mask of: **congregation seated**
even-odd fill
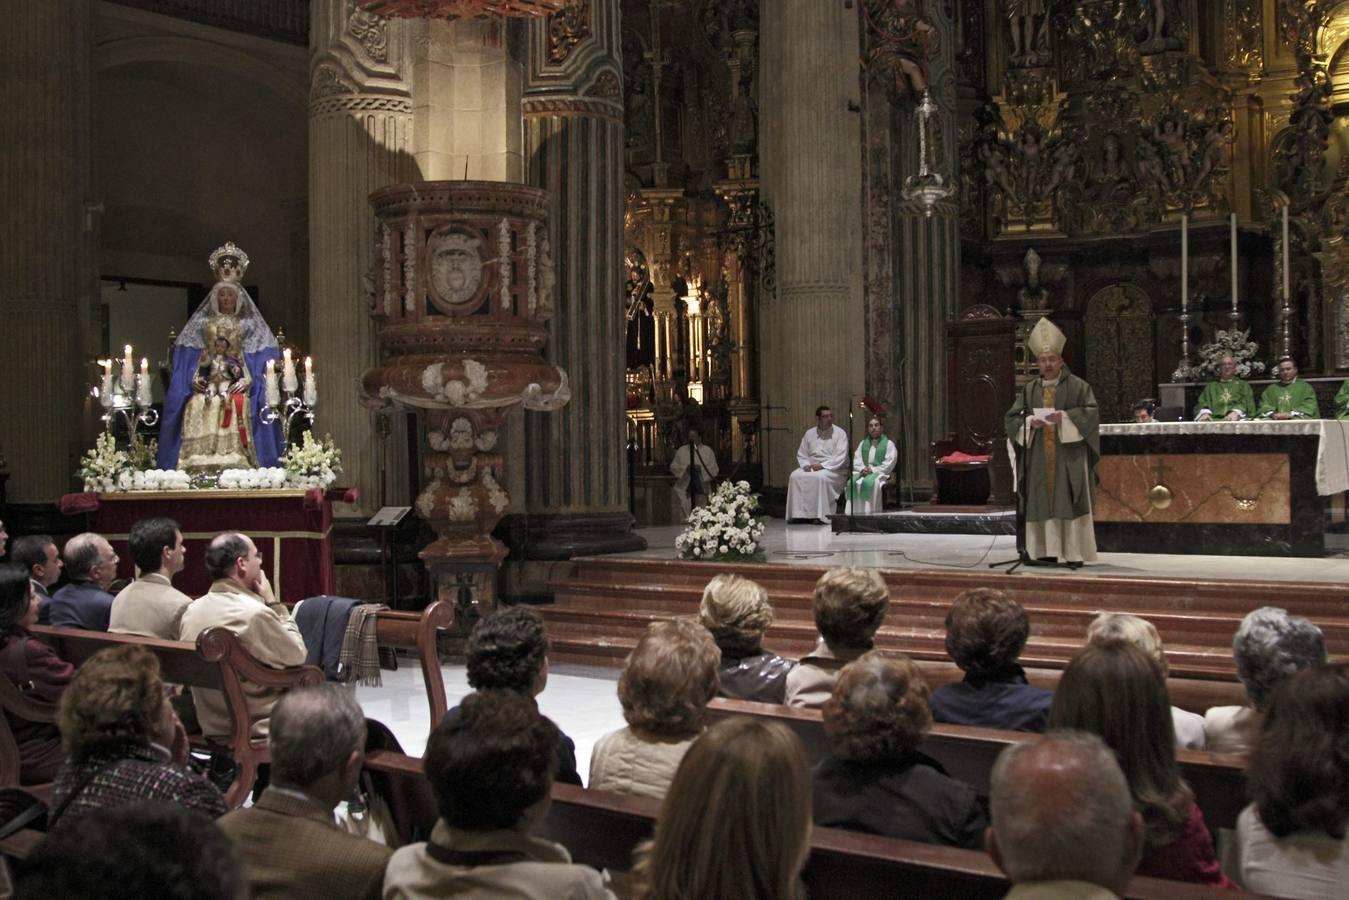
[[[1278,684],[1288,676],[1304,668],[1325,663],[1327,658],[1324,638],[1320,629],[1304,618],[1289,615],[1285,610],[1274,607],[1263,607],[1246,614],[1233,639],[1233,652],[1237,675],[1246,690],[1248,705],[1213,707],[1205,712],[1206,749],[1213,752],[1244,753],[1252,747],[1259,732],[1262,711]]]
[[[729,698],[779,704],[784,703],[787,677],[796,664],[794,660],[785,659],[763,648],[763,639],[774,618],[766,590],[756,582],[735,574],[720,574],[710,580],[703,591],[698,619],[711,634],[720,652],[718,695]]]
[[[58,582],[62,574],[63,562],[53,539],[48,535],[28,535],[17,539],[10,549],[9,562],[20,566],[29,572],[35,593],[39,601],[39,607],[50,599],[50,588]]]
[[[660,799],[664,796],[682,758],[706,725],[706,704],[716,695],[719,652],[711,637],[703,627],[689,620],[653,622],[627,658],[618,683],[618,695],[627,727],[601,737],[593,746],[588,784],[591,788]]]
[[[190,769],[187,736],[165,692],[158,660],[151,651],[131,644],[100,650],[81,666],[60,700],[60,726],[67,760],[56,775],[48,827],[65,827],[91,810],[131,805],[144,800],[162,801],[198,811],[214,819],[227,812],[225,799],[214,785]]]
[[[986,817],[974,789],[948,776],[940,763],[917,750],[932,722],[929,706],[929,689],[917,664],[906,656],[888,658],[874,650],[844,667],[830,699],[823,707],[823,725],[831,751],[812,771],[815,824],[929,843],[977,849],[983,846]]]
[[[1099,735],[1115,753],[1145,827],[1145,850],[1136,874],[1223,887],[1234,886],[1220,868],[1209,831],[1189,786],[1181,778],[1175,750],[1175,736],[1165,684],[1160,668],[1148,654],[1128,642],[1118,641],[1087,646],[1075,655],[1059,681],[1050,712],[1048,728],[1075,730]]]
[[[806,900],[801,874],[811,849],[811,793],[807,758],[801,742],[785,725],[740,716],[720,721],[697,740],[683,760],[657,816],[652,839],[637,850],[635,871],[639,881],[637,897],[647,900],[765,898],[776,900]]]
[[[1001,753],[992,771],[990,787],[991,825],[986,838],[990,856],[1014,885],[1007,899],[1056,898],[1063,900],[1104,900],[1123,896],[1143,850],[1143,821],[1134,807],[1128,784],[1112,751],[1097,735],[1058,730],[1034,742],[1013,744]]]
[[[205,814],[162,801],[146,801],[131,805],[94,810],[51,832],[16,869],[17,900],[54,900],[58,898],[98,898],[102,900],[242,900],[249,897],[242,867],[231,843]]]
[[[39,609],[39,623],[47,625],[107,632],[113,597],[109,590],[115,578],[119,558],[108,541],[96,533],[87,532],[75,536],[67,542],[62,552],[64,573],[69,582],[54,593]]]
[[[546,687],[548,675],[547,655],[549,644],[544,622],[537,610],[526,606],[515,606],[502,609],[480,620],[473,628],[467,646],[467,681],[474,690],[512,690],[532,698],[537,697]],[[559,730],[558,757],[554,781],[580,786],[583,782],[578,774],[574,741]],[[447,711],[447,716],[458,715],[458,706]]]
[[[976,588],[961,592],[952,603],[945,620],[947,653],[964,674],[963,680],[940,686],[931,694],[932,715],[936,722],[1030,732],[1044,732],[1053,693],[1030,685],[1018,660],[1029,636],[1029,619],[1022,606],[997,589]]]
[[[140,576],[117,594],[112,603],[108,631],[167,640],[179,640],[181,618],[193,599],[172,586],[172,578],[184,569],[185,551],[181,531],[177,523],[168,518],[152,518],[134,523],[128,537],[129,549]]]
[[[873,649],[875,634],[883,623],[889,607],[889,590],[878,570],[861,567],[838,567],[828,571],[817,581],[812,598],[812,611],[819,638],[816,647],[787,675],[785,703],[791,706],[819,708],[830,698],[841,668]]]
[[[1286,679],[1273,691],[1259,736],[1251,752],[1247,776],[1252,804],[1242,811],[1237,821],[1233,874],[1245,890],[1298,900],[1343,897],[1349,888],[1349,800],[1349,668],[1341,665],[1311,667]]]
[[[1169,672],[1169,666],[1160,636],[1156,628],[1150,621],[1134,615],[1119,613],[1101,613],[1090,623],[1087,633],[1088,643],[1105,643],[1118,640],[1129,642],[1145,652],[1159,665],[1165,679]],[[1205,750],[1204,717],[1172,705],[1171,712],[1178,749]]]
[[[2,565],[0,569],[0,677],[6,678],[29,701],[51,711],[54,716],[61,697],[76,675],[74,667],[61,659],[48,645],[30,637],[28,629],[36,623],[38,603],[28,571],[15,565]],[[13,735],[20,760],[20,783],[25,785],[52,782],[64,758],[60,732],[54,721],[41,722],[22,719],[5,712],[9,727]]]
[[[252,540],[236,532],[226,532],[215,537],[207,547],[205,563],[213,582],[209,591],[186,607],[180,622],[178,639],[194,643],[202,632],[213,627],[223,627],[234,633],[242,646],[258,663],[275,668],[303,665],[307,657],[307,648],[289,611],[275,596],[262,567],[262,560]],[[208,738],[228,743],[233,729],[225,698],[221,691],[200,689],[191,692],[202,732]],[[243,686],[248,705],[253,738],[266,737],[270,710],[285,692],[244,681]]]
[[[324,684],[287,693],[274,707],[270,722],[271,782],[252,807],[232,811],[218,823],[242,857],[253,900],[288,900],[299,896],[329,900],[379,900],[385,872],[391,853],[388,847],[347,832],[334,825],[333,811],[339,802],[350,798],[362,771],[367,728],[365,718],[350,689],[339,685]]]
[[[597,870],[573,864],[565,847],[529,834],[548,809],[559,736],[556,726],[539,712],[533,699],[517,691],[499,690],[473,693],[463,699],[458,716],[445,718],[429,737],[423,767],[436,799],[439,816],[428,841],[397,849],[389,861],[383,888],[385,900],[418,900],[456,896],[532,900],[612,898]]]

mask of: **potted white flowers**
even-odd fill
[[[109,492],[129,489],[132,481],[130,455],[117,448],[115,438],[111,432],[104,431],[98,437],[94,448],[86,453],[82,458],[78,472],[84,483],[84,490],[90,492]],[[126,475],[127,487],[121,488],[122,475]]]
[[[758,496],[750,492],[750,485],[747,481],[729,482],[720,485],[709,499],[708,505],[694,509],[684,531],[676,539],[675,545],[679,558],[689,560],[718,561],[761,561],[764,557],[759,548],[759,541],[765,529],[763,518],[758,515],[759,503]]]
[[[299,446],[292,444],[280,460],[287,475],[287,483],[297,487],[326,489],[335,481],[337,472],[341,471],[341,453],[329,435],[321,441],[316,440],[311,431],[306,431]]]

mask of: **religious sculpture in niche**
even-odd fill
[[[586,0],[571,0],[562,9],[550,16],[548,23],[548,58],[550,63],[561,64],[565,62],[576,47],[592,34],[590,1]]]
[[[483,265],[480,252],[481,239],[456,231],[435,233],[428,241],[427,253],[430,259],[432,296],[437,306],[445,305],[451,308],[459,308],[477,299],[482,277]]]
[[[626,367],[630,372],[648,370],[656,364],[655,347],[654,290],[643,254],[635,248],[630,248],[625,259],[628,276],[625,286],[626,354]]]
[[[1185,48],[1186,38],[1184,18],[1178,0],[1145,0],[1145,17],[1144,32],[1140,45],[1140,51],[1145,54],[1153,54],[1171,50],[1177,50]]]
[[[258,415],[265,405],[264,374],[269,360],[280,359],[278,343],[241,280],[250,262],[247,254],[230,241],[210,254],[208,262],[218,281],[175,339],[170,363],[172,370],[163,408],[157,459],[158,468],[204,471],[277,465],[282,445],[279,426],[264,424]]]
[[[1049,0],[1005,0],[1005,12],[1008,22],[1011,41],[1010,66],[1020,68],[1032,68],[1049,64],[1051,60],[1049,37]]]
[[[939,33],[913,0],[865,0],[865,19],[870,35],[866,58],[868,66],[875,66],[886,72],[889,83],[889,92],[892,102],[916,101],[928,87],[927,62],[937,48]]]

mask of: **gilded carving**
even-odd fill
[[[1048,64],[1052,60],[1049,39],[1049,0],[1004,0],[1003,5],[1009,28],[1010,42],[1009,66],[1016,68],[1032,68]]]
[[[565,62],[576,47],[592,34],[592,15],[589,0],[573,0],[548,19],[548,61],[553,64],[561,64]]]
[[[1224,37],[1227,50],[1227,60],[1232,66],[1258,73],[1264,66],[1263,46],[1264,28],[1262,0],[1229,0],[1224,25]]]
[[[1099,291],[1087,302],[1085,326],[1086,357],[1089,361],[1088,379],[1092,383],[1100,408],[1102,422],[1124,421],[1130,417],[1132,400],[1153,394],[1154,360],[1153,311],[1148,296],[1135,286],[1128,284],[1115,284]]]

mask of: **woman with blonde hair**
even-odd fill
[[[1099,615],[1090,623],[1087,633],[1088,644],[1097,644],[1120,640],[1130,643],[1147,653],[1158,665],[1165,680],[1169,672],[1169,666],[1160,636],[1155,626],[1148,620],[1129,614],[1105,612]],[[1204,750],[1205,746],[1204,716],[1171,705],[1171,711],[1178,749]]]
[[[872,649],[876,633],[885,620],[890,600],[888,585],[877,570],[863,567],[837,567],[827,571],[817,582],[812,597],[812,611],[819,637],[816,647],[790,672],[786,680],[786,705],[819,709],[828,700],[843,666]]]
[[[718,723],[694,743],[679,768],[657,818],[653,839],[637,851],[638,898],[654,900],[805,900],[800,874],[811,850],[811,792],[807,757],[799,739],[783,724],[738,716]]]
[[[762,645],[763,637],[773,620],[773,613],[766,590],[756,582],[735,574],[722,574],[714,577],[704,588],[698,619],[711,634],[721,653],[719,672],[719,695],[732,698],[778,704],[784,703],[787,676],[797,663],[765,650]]]
[[[706,726],[706,705],[717,692],[719,651],[707,630],[691,620],[653,622],[626,660],[618,685],[618,695],[628,726],[598,739],[591,755],[589,788],[662,799],[684,754]]]

